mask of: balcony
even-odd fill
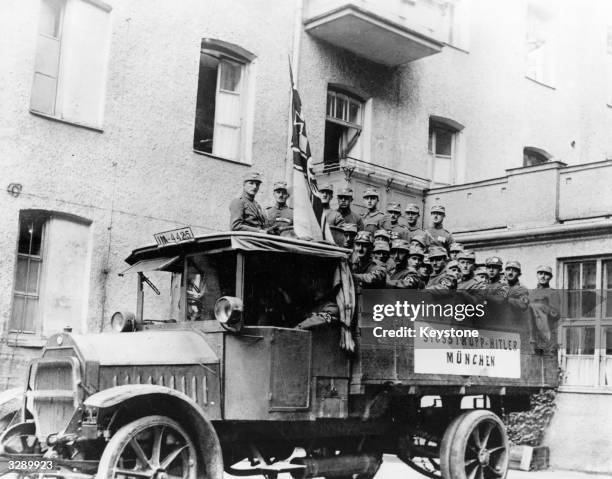
[[[313,36],[372,61],[388,66],[396,66],[440,52],[449,34],[449,3],[439,0],[305,0],[304,19],[305,30]]]

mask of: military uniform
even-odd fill
[[[261,207],[257,201],[247,198],[246,195],[241,195],[240,197],[231,201],[230,206],[230,229],[233,231],[249,231],[258,232],[266,227],[267,219]]]
[[[457,281],[455,277],[444,270],[438,274],[430,276],[429,280],[425,289],[434,290],[452,290],[456,289],[457,285]]]
[[[371,259],[364,263],[360,263],[358,262],[353,264],[353,276],[357,284],[364,288],[385,288],[386,272],[384,265],[374,260]]]
[[[389,288],[418,289],[423,289],[424,284],[417,270],[411,267],[406,267],[402,269],[395,268],[387,275],[386,286]]]
[[[425,230],[426,235],[428,243],[427,245],[428,247],[433,245],[442,247],[449,251],[450,246],[454,241],[452,235],[449,231],[442,227],[430,227]]]
[[[276,226],[280,228],[292,226],[293,224],[293,208],[286,205],[280,207],[277,205],[272,206],[268,206],[266,209],[266,214],[269,226]]]
[[[406,225],[405,230],[406,228],[406,233],[405,233],[407,237],[405,238],[408,242],[412,240],[414,236],[421,237],[425,237],[426,235],[425,231],[417,226],[412,226]]]
[[[324,208],[323,210],[326,215],[327,222],[330,226],[339,227],[343,226],[345,224],[345,220],[339,212],[330,208]]]
[[[386,219],[386,215],[379,210],[375,210],[373,211],[369,211],[362,215],[362,219],[364,226],[364,230],[368,231],[373,233],[378,230],[383,229],[383,225]]]

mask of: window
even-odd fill
[[[432,170],[431,177],[434,184],[439,186],[454,184],[457,178],[458,166],[457,162],[459,146],[459,132],[463,127],[454,121],[431,116],[429,125],[428,148],[429,154],[432,155]]]
[[[30,103],[30,110],[34,113],[46,115],[57,119],[98,129],[102,128],[104,109],[104,100],[110,37],[110,7],[96,0],[42,0],[40,14],[38,38]]]
[[[325,165],[337,164],[341,159],[352,158],[358,160],[362,159],[362,147],[360,139],[362,134],[364,113],[364,102],[359,98],[346,92],[328,90],[327,98],[324,149],[324,161]]]
[[[526,76],[538,82],[551,86],[554,82],[554,47],[552,30],[553,26],[553,17],[552,13],[535,2],[531,2],[528,7],[527,16],[526,47]]]
[[[564,305],[562,315],[562,327],[564,384],[568,386],[606,387],[612,386],[612,258],[567,261],[564,266]]]
[[[89,225],[84,221],[46,211],[34,210],[21,211],[19,222],[19,231],[13,293],[13,305],[9,322],[9,333],[45,335],[60,331],[66,326],[71,326],[76,331],[81,330],[81,323],[84,319],[85,301],[88,281],[89,247]]]
[[[548,162],[552,156],[545,151],[541,149],[533,147],[525,147],[523,150],[523,167],[531,166],[535,166],[543,164]]]
[[[231,160],[249,163],[250,157],[246,149],[248,123],[245,119],[250,116],[247,112],[247,99],[249,92],[249,67],[255,57],[240,47],[216,40],[204,39],[201,47],[193,150]]]

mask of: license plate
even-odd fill
[[[194,241],[195,239],[194,235],[190,227],[181,228],[154,234],[154,237],[159,247],[160,246],[164,246],[170,244],[175,244],[187,242]]]

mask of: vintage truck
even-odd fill
[[[514,344],[504,350],[504,364],[487,362],[474,369],[461,364],[461,350],[457,350],[458,363],[446,367],[438,360],[449,352],[419,347],[417,339],[388,340],[372,334],[374,324],[347,268],[348,250],[330,245],[253,233],[230,232],[197,237],[181,236],[132,251],[126,261],[130,267],[121,274],[127,279],[137,277],[136,312],[114,312],[104,333],[74,334],[67,330],[49,338],[41,357],[30,364],[20,415],[0,436],[0,473],[43,474],[39,477],[89,478],[220,479],[225,471],[235,476],[262,475],[271,479],[286,471],[295,477],[372,478],[380,466],[382,454],[393,454],[425,475],[449,479],[506,477],[510,447],[500,415],[529,408],[529,394],[557,385],[557,357],[537,353],[530,348],[528,326],[517,319],[453,322],[446,324],[479,329],[485,338]],[[312,315],[329,319],[313,328],[301,327]],[[330,301],[338,305],[336,317],[322,312]]]

